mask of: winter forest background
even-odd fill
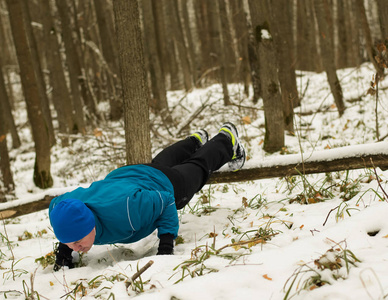
[[[176,288],[184,279],[205,276],[227,282],[230,275],[228,259],[236,265],[250,265],[233,284],[247,289],[247,298],[259,295],[265,299],[309,298],[312,291],[321,297],[341,293],[341,299],[385,298],[388,292],[387,275],[366,258],[381,257],[357,244],[349,251],[351,241],[380,236],[384,242],[388,234],[383,222],[387,195],[385,191],[388,148],[384,142],[388,136],[385,72],[387,66],[388,2],[383,0],[139,0],[0,0],[0,195],[2,222],[0,249],[0,266],[5,284],[0,290],[1,297],[111,298],[139,294],[152,299],[157,289],[159,299],[193,299],[236,298],[231,286],[222,293],[204,280],[195,282],[211,293],[204,295],[189,284]],[[237,125],[248,152],[247,170],[231,174],[224,169],[212,177],[210,187],[197,195],[189,208],[181,213],[182,240],[171,261],[155,258],[156,277],[123,285],[131,276],[122,271],[123,265],[132,274],[154,254],[154,241],[149,239],[128,249],[113,245],[110,250],[95,248],[81,259],[79,273],[67,270],[70,281],[52,280],[52,249],[55,242],[44,210],[53,196],[102,178],[110,171],[125,164],[149,162],[152,156],[165,146],[184,137],[197,128],[206,128],[212,135],[226,119]],[[327,222],[338,235],[338,240],[319,244],[315,240]],[[301,256],[284,254],[284,269],[276,266],[277,256],[270,251],[275,244],[279,249],[294,248]],[[346,227],[345,221],[354,226],[356,221],[367,237],[353,236],[346,240],[341,234]],[[256,260],[265,261],[259,283],[248,277]],[[316,251],[313,266],[308,264],[307,248]],[[365,208],[373,206],[374,212],[362,217],[361,201]],[[371,270],[372,287],[362,275],[365,269]],[[200,217],[204,227],[186,225]],[[375,249],[386,251],[387,243],[374,244]],[[231,221],[227,228],[216,233],[216,226],[224,228],[225,219]],[[182,279],[176,278],[177,267],[182,269]],[[278,278],[268,275],[269,270],[277,270]],[[234,249],[232,254],[224,255],[223,248]],[[344,289],[338,287],[337,281],[345,281]],[[373,197],[377,204],[364,204]],[[357,266],[359,271],[349,271],[351,266]],[[301,279],[302,274],[309,274],[308,280]],[[264,284],[271,285],[266,289],[259,289]],[[350,219],[355,210],[360,214]],[[373,227],[366,220],[375,220]],[[296,229],[304,233],[297,236]]]

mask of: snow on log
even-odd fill
[[[318,173],[357,169],[378,167],[384,170],[388,168],[388,141],[370,144],[343,147],[333,149],[313,152],[312,154],[277,155],[261,161],[257,159],[250,159],[246,164],[243,169],[236,172],[227,172],[225,167],[211,175],[208,184],[238,182],[297,175]],[[66,187],[68,188],[46,190],[43,194],[33,196],[29,199],[17,200],[0,204],[0,220],[20,216],[48,208],[51,200],[56,196],[75,189],[77,187]]]
[[[378,167],[382,169],[388,169],[388,142],[381,142],[377,143],[351,146],[313,152],[312,154],[277,155],[263,161],[249,160],[246,164],[243,169],[236,172],[217,172],[212,175],[208,183],[223,183],[255,180],[304,174],[308,174],[367,168]]]

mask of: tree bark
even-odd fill
[[[73,109],[72,100],[67,85],[60,52],[60,46],[57,37],[57,33],[53,18],[51,13],[50,2],[49,0],[42,0],[41,8],[43,19],[43,27],[44,37],[48,46],[46,53],[47,59],[47,66],[50,72],[49,75],[50,81],[52,88],[52,101],[57,113],[58,126],[59,132],[65,134],[65,135],[61,137],[62,145],[67,147],[69,142],[66,134],[77,133],[72,131],[76,126],[73,120],[73,115],[72,113]]]
[[[277,58],[278,66],[278,74],[281,91],[283,105],[284,125],[285,130],[294,133],[293,111],[294,107],[299,106],[300,104],[296,82],[295,67],[295,62],[293,52],[291,23],[289,1],[287,0],[270,0],[271,16],[271,25]]]
[[[137,0],[115,0],[113,3],[114,7],[119,55],[121,78],[123,88],[125,133],[126,143],[126,159],[128,164],[143,163],[151,162],[151,147],[149,123],[149,107],[150,95],[146,79],[146,73],[144,61],[144,53],[142,41],[142,35],[140,27],[140,20],[138,4]]]
[[[249,65],[248,42],[248,27],[242,0],[231,0],[230,4],[232,16],[233,24],[236,34],[236,48],[237,52],[236,73],[238,74],[239,82],[243,83],[244,87],[244,94],[249,97],[249,90],[250,78]]]
[[[158,53],[157,43],[154,18],[152,6],[152,0],[141,0],[143,16],[144,32],[144,38],[147,42],[147,46],[144,53],[147,53],[148,59],[148,67],[150,75],[152,95],[153,97],[150,103],[155,112],[164,116],[168,113],[167,91],[165,85],[165,78]]]
[[[382,41],[388,40],[388,2],[385,0],[377,0],[378,9],[379,17],[379,21],[382,37],[381,35]]]
[[[263,149],[268,152],[275,152],[281,150],[284,145],[284,128],[283,107],[282,98],[279,85],[277,69],[277,61],[276,59],[269,19],[269,11],[266,0],[258,2],[253,0],[249,0],[249,4],[254,34],[258,45],[258,50],[260,65],[260,77],[264,108],[265,124],[265,136]]]
[[[326,72],[331,92],[334,98],[338,111],[340,117],[342,116],[345,110],[345,106],[343,98],[342,88],[338,79],[336,71],[334,53],[333,49],[334,45],[332,37],[332,30],[330,29],[332,25],[332,21],[328,1],[326,0],[314,0],[315,13],[317,18],[319,30],[320,43],[321,49],[321,55],[323,62],[324,68]]]
[[[22,1],[21,3],[23,7],[23,14],[25,18],[25,32],[30,48],[29,50],[32,56],[33,69],[35,73],[37,86],[39,91],[41,104],[42,116],[45,120],[46,125],[49,138],[50,146],[52,146],[56,144],[54,130],[49,104],[49,100],[46,91],[46,85],[43,73],[42,62],[45,60],[41,58],[43,51],[38,47],[38,43],[43,44],[39,41],[41,34],[35,35],[33,29],[32,25],[32,21],[30,13],[30,9],[27,1]]]
[[[0,183],[0,202],[2,202],[2,195],[1,197],[2,192],[7,193],[13,191],[15,187],[11,170],[8,152],[7,142],[6,121],[5,114],[6,112],[4,108],[4,103],[8,102],[8,98],[2,74],[1,63],[0,64],[0,172],[0,177],[2,180],[4,188],[4,191],[2,191]],[[12,113],[9,110],[8,113]]]
[[[79,78],[82,74],[81,75],[80,67],[75,47],[72,36],[72,31],[70,27],[70,19],[68,11],[67,0],[55,0],[56,3],[61,23],[62,36],[64,44],[65,50],[67,67],[68,69],[71,92],[74,108],[75,113],[76,131],[84,134],[86,133],[84,112],[83,111],[84,104],[81,95],[80,89]]]
[[[225,0],[215,0],[213,1],[209,1],[208,5],[209,11],[209,24],[212,50],[213,60],[213,67],[217,70],[216,72],[218,75],[218,79],[222,86],[223,90],[223,95],[224,105],[231,105],[230,100],[227,83],[226,67],[226,63],[224,49],[224,39],[222,31],[219,6],[218,3]]]
[[[8,94],[7,92],[3,74],[3,64],[2,57],[0,57],[0,108],[1,106],[0,113],[0,117],[4,123],[4,128],[5,132],[10,132],[12,137],[12,147],[15,149],[20,147],[21,143],[13,116]]]
[[[47,188],[53,185],[50,169],[50,142],[48,132],[48,125],[42,115],[41,100],[41,96],[39,88],[39,80],[36,76],[36,72],[33,67],[37,65],[33,61],[35,58],[30,50],[32,46],[31,41],[29,41],[26,32],[26,26],[32,26],[26,20],[22,0],[7,0],[9,14],[13,36],[19,64],[22,86],[27,108],[28,117],[31,124],[32,134],[35,145],[36,156],[34,172],[34,183],[41,188]]]
[[[182,24],[178,8],[177,0],[173,0],[170,4],[171,14],[170,22],[173,27],[172,30],[175,43],[179,57],[179,61],[181,66],[182,73],[184,86],[186,91],[190,91],[193,86],[193,79],[191,66],[190,64],[188,50],[184,38]]]
[[[356,0],[356,5],[357,5],[361,23],[364,35],[366,42],[366,48],[370,62],[372,62],[372,63],[380,77],[380,78],[384,76],[384,71],[385,70],[380,67],[375,59],[376,52],[374,49],[371,33],[366,14],[364,5],[363,0]]]

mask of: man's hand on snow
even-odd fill
[[[55,250],[56,258],[54,266],[54,271],[57,271],[61,269],[61,267],[66,266],[70,268],[74,268],[72,253],[73,250],[66,245],[61,243],[59,243],[59,245],[56,251]]]
[[[174,238],[173,234],[164,234],[160,235],[160,241],[158,249],[157,255],[172,255],[174,246],[173,244]]]

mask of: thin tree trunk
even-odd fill
[[[236,72],[239,77],[239,81],[243,83],[244,87],[244,93],[247,97],[249,94],[249,90],[250,78],[249,65],[248,42],[248,28],[244,10],[243,9],[243,4],[242,0],[234,0],[230,2],[232,14],[232,19],[236,34],[237,46],[237,62],[236,64],[237,68]]]
[[[269,26],[269,10],[266,1],[260,1],[259,3],[254,0],[249,0],[249,4],[253,28],[258,46],[258,51],[260,63],[260,72],[261,88],[263,96],[265,123],[265,136],[263,149],[268,152],[275,152],[281,150],[284,145],[284,128],[283,107],[282,98],[278,82],[277,63],[272,36],[272,32]]]
[[[58,126],[59,132],[66,135],[72,133],[75,126],[72,114],[73,106],[67,85],[61,58],[60,53],[60,48],[53,18],[51,14],[50,4],[50,0],[42,0],[41,8],[43,17],[43,25],[44,37],[48,44],[48,51],[46,51],[48,68],[50,72],[50,80],[52,88],[52,101],[57,112]],[[61,137],[62,142],[62,146],[67,146],[69,142],[67,136]]]
[[[188,0],[179,0],[180,5],[182,13],[183,25],[184,30],[184,34],[186,37],[187,42],[188,46],[188,54],[190,62],[191,69],[192,71],[192,75],[194,83],[196,83],[198,79],[199,75],[198,71],[198,64],[195,52],[195,45],[194,43],[190,25],[191,21],[188,10],[189,10],[188,4]]]
[[[149,123],[149,111],[148,111],[150,96],[146,79],[146,72],[144,62],[144,56],[138,4],[137,0],[114,0],[114,7],[119,55],[121,78],[123,88],[124,106],[125,135],[126,139],[126,156],[128,164],[143,163],[151,162],[151,145]]]
[[[213,55],[213,65],[217,70],[218,78],[222,86],[223,90],[224,105],[230,105],[230,99],[227,84],[225,55],[224,50],[224,39],[223,39],[221,23],[219,5],[218,6],[219,1],[225,1],[223,0],[217,0],[208,2],[209,12],[209,18],[211,43],[212,47]]]
[[[168,113],[168,109],[167,94],[165,84],[165,77],[161,65],[157,49],[157,44],[154,19],[152,7],[152,0],[141,0],[143,16],[144,32],[144,37],[147,42],[147,46],[144,52],[148,54],[148,60],[151,83],[151,87],[153,99],[150,103],[156,112],[161,114],[163,116]]]
[[[201,77],[209,73],[206,77],[210,79],[215,79],[216,77],[215,72],[207,72],[213,68],[211,56],[210,57],[211,49],[211,43],[209,19],[209,10],[208,8],[210,1],[202,0],[198,0],[194,1],[196,21],[196,25],[197,27],[200,45],[200,52],[199,56]]]
[[[12,137],[12,148],[16,149],[20,147],[21,143],[20,139],[13,116],[11,107],[8,94],[6,88],[3,73],[2,57],[0,57],[0,108],[1,106],[0,113],[0,117],[4,123],[4,128],[5,132],[10,132]]]
[[[75,114],[75,119],[77,127],[76,129],[83,134],[86,133],[84,112],[83,111],[83,107],[84,107],[80,91],[79,80],[78,76],[81,76],[79,63],[75,47],[73,42],[72,33],[70,26],[70,18],[68,13],[67,0],[55,0],[61,22],[62,36],[65,48],[66,59],[69,76],[69,80],[71,89],[71,94],[73,102]]]
[[[314,3],[315,11],[318,23],[319,29],[319,33],[321,49],[321,55],[331,91],[333,96],[338,110],[339,116],[342,116],[345,110],[345,105],[343,99],[343,95],[341,86],[336,72],[334,54],[333,46],[333,42],[330,27],[332,22],[329,9],[327,0],[316,0]]]
[[[34,183],[41,188],[47,188],[53,185],[50,169],[51,162],[50,159],[50,142],[48,132],[48,125],[42,115],[41,101],[40,100],[39,80],[36,76],[36,72],[34,69],[35,64],[33,63],[34,57],[30,50],[32,46],[31,41],[29,41],[26,32],[26,27],[31,25],[26,21],[28,20],[25,16],[22,0],[7,0],[8,9],[15,46],[19,63],[21,79],[23,91],[27,106],[28,117],[31,124],[32,134],[35,145],[36,156],[34,172]]]
[[[189,59],[189,55],[184,38],[182,24],[178,8],[178,4],[177,0],[172,0],[170,7],[172,11],[171,17],[170,21],[172,22],[175,44],[177,48],[179,57],[179,61],[181,66],[184,86],[186,91],[190,91],[193,86],[193,80],[192,71]]]
[[[238,81],[238,77],[236,71],[236,66],[235,55],[236,51],[234,48],[232,33],[232,25],[230,22],[229,14],[227,6],[229,7],[229,1],[223,0],[218,0],[219,6],[220,23],[221,27],[220,28],[220,32],[222,36],[222,41],[223,49],[222,47],[223,52],[225,69],[227,81],[229,83]]]
[[[30,48],[30,52],[32,56],[33,67],[37,81],[40,97],[42,113],[42,117],[46,120],[45,121],[47,128],[47,132],[49,137],[50,145],[51,146],[55,145],[55,137],[51,114],[50,110],[48,97],[46,91],[46,86],[43,74],[40,56],[39,53],[42,53],[44,51],[39,51],[35,36],[33,32],[31,16],[30,17],[29,7],[26,1],[22,1],[21,3],[23,6],[23,11],[25,19],[26,26],[25,27],[25,31]]]
[[[370,61],[371,61],[380,77],[382,77],[384,73],[384,69],[380,68],[376,60],[375,59],[376,52],[374,49],[371,33],[366,14],[364,5],[363,0],[356,0],[357,2],[356,4],[358,7],[360,19],[364,35],[366,42],[366,48],[368,55]]]
[[[11,170],[8,152],[7,141],[7,130],[6,132],[7,126],[7,118],[6,114],[10,114],[11,112],[10,110],[6,110],[4,106],[5,103],[8,103],[8,96],[7,94],[3,76],[2,77],[1,60],[0,62],[0,172],[1,170],[0,177],[2,179],[5,190],[5,193],[13,191],[15,187],[12,175]],[[1,192],[1,183],[0,185],[0,194]],[[1,199],[1,194],[0,197],[0,202],[2,202]],[[12,114],[11,119],[13,120]]]
[[[158,56],[162,71],[165,77],[165,83],[166,89],[168,89],[167,84],[168,81],[166,79],[171,74],[167,47],[166,27],[165,12],[165,0],[161,0],[157,1],[152,1],[153,14],[155,21],[155,30],[157,46]]]
[[[295,67],[295,63],[294,56],[292,52],[292,42],[291,38],[292,34],[291,27],[291,22],[289,12],[289,0],[277,0],[273,1],[270,1],[271,13],[271,25],[278,63],[278,74],[281,90],[283,106],[284,121],[286,130],[293,133],[294,132],[293,109],[300,104],[296,82]]]
[[[388,38],[388,2],[385,0],[377,0],[378,9],[379,19],[380,28],[382,36],[381,37],[383,41],[387,40]]]

